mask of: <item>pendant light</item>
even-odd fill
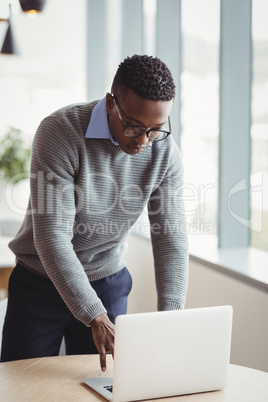
[[[1,50],[0,54],[19,54],[19,52],[17,44],[15,39],[13,26],[12,23],[11,6],[9,3],[9,18],[7,19],[0,19],[0,22],[4,22],[2,21],[8,22],[8,26],[3,44]]]
[[[36,14],[42,11],[44,7],[46,0],[19,0],[22,11],[29,14]]]

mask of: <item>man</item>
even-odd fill
[[[29,205],[22,227],[10,245],[17,258],[17,264],[10,278],[8,308],[3,332],[2,361],[58,354],[61,341],[64,335],[67,354],[99,353],[102,371],[106,370],[106,352],[113,353],[115,316],[126,313],[128,295],[131,288],[131,278],[122,260],[129,231],[147,205],[150,222],[159,310],[182,309],[185,303],[188,272],[188,249],[182,195],[182,163],[180,153],[171,136],[170,115],[175,95],[175,86],[170,71],[159,58],[135,55],[120,63],[110,91],[102,101],[67,106],[53,113],[41,122],[33,142],[31,170],[31,193]]]

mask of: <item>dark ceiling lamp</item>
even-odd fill
[[[0,54],[19,54],[19,52],[14,35],[14,31],[12,23],[11,6],[9,3],[9,18],[7,19],[1,19],[0,17],[0,22],[8,22],[8,26],[4,41],[1,50]]]
[[[46,0],[19,0],[22,11],[29,14],[36,14],[41,12],[42,11],[45,4]]]

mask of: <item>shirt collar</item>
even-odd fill
[[[107,117],[106,108],[106,97],[104,97],[93,109],[89,124],[85,135],[85,138],[97,139],[110,139],[115,145],[119,145],[117,141],[115,141],[110,131]]]

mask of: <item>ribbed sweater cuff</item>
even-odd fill
[[[107,313],[107,311],[104,307],[101,302],[96,302],[96,303],[92,305],[88,308],[82,311],[80,315],[80,317],[76,317],[81,321],[85,324],[85,325],[89,327],[92,320],[96,317],[104,313]]]
[[[163,303],[158,305],[158,311],[162,311],[177,310],[184,309],[184,302],[179,303],[169,302],[163,302]]]

